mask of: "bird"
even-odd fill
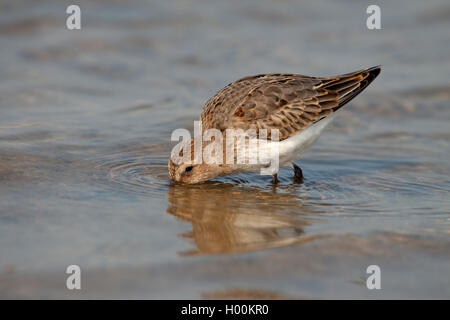
[[[266,136],[268,142],[272,143],[278,147],[279,166],[292,166],[294,170],[294,181],[303,182],[303,173],[300,167],[294,163],[319,137],[322,132],[334,118],[338,110],[364,90],[381,73],[381,65],[335,76],[323,77],[308,76],[297,74],[274,73],[246,76],[229,84],[220,90],[206,102],[200,117],[202,130],[214,129],[224,136],[228,129],[255,130],[257,139],[262,130],[270,131]],[[168,162],[169,176],[174,183],[191,184],[200,183],[221,176],[249,171],[259,171],[265,164],[258,165],[196,162],[190,161],[180,163],[175,161],[172,152]],[[278,183],[278,167],[271,172],[273,185]],[[190,148],[191,159],[195,159],[194,148]],[[276,138],[271,133],[274,128],[278,133]],[[194,147],[194,137],[189,143]]]

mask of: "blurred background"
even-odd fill
[[[450,5],[447,0],[419,1],[289,0],[213,1],[189,0],[147,1],[141,0],[121,1],[1,0],[0,11],[0,298],[450,298],[450,157],[450,83]],[[250,74],[283,72],[326,77],[382,64],[382,74],[346,108],[300,163],[306,178],[303,184],[292,183],[292,171],[282,168],[279,186],[274,188],[267,177],[251,174],[224,177],[198,186],[171,186],[167,175],[167,160],[171,149],[170,134],[175,128],[192,128],[208,98],[229,82]],[[78,264],[82,271],[82,289],[71,291],[66,288],[66,266]],[[372,264],[381,266],[382,290],[366,289],[366,267]],[[66,29],[66,8],[73,3],[81,7],[81,30]],[[368,30],[366,8],[372,3],[381,7],[381,30]]]

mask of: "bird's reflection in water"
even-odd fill
[[[192,223],[192,230],[182,235],[187,238],[192,238],[197,249],[181,253],[182,255],[203,254],[214,254],[240,252],[291,245],[313,240],[318,237],[305,235],[304,227],[315,221],[309,215],[315,213],[314,207],[303,205],[299,197],[289,193],[280,193],[275,190],[247,188],[221,183],[208,183],[200,185],[174,185],[169,187],[168,192],[169,205],[167,212],[177,217]]]

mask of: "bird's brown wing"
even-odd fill
[[[269,74],[246,77],[230,84],[221,90],[207,102],[201,116],[203,128],[215,128],[222,130],[229,128],[239,128],[244,130],[253,129],[257,131],[263,129],[280,129],[279,139],[283,140],[299,132],[313,123],[326,117],[340,108],[357,95],[372,82],[380,72],[380,66],[334,77],[321,78],[290,74]]]

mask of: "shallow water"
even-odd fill
[[[450,68],[450,7],[446,1],[381,3],[383,29],[371,31],[365,28],[366,2],[322,0],[309,4],[292,1],[198,1],[122,2],[98,1],[82,5],[82,31],[65,30],[65,2],[47,0],[36,3],[9,0],[0,5],[0,298],[450,298],[450,128],[450,86],[447,75]],[[371,86],[344,109],[315,145],[298,163],[306,176],[303,184],[293,183],[291,169],[282,168],[276,188],[270,182],[270,178],[254,174],[239,174],[192,186],[171,186],[167,175],[167,159],[171,149],[170,134],[175,128],[191,128],[205,101],[218,89],[243,75],[268,72],[284,72],[326,76],[348,72],[382,63],[383,71]],[[82,291],[68,291],[65,286],[67,265],[78,264],[82,270]],[[373,263],[382,267],[382,290],[366,289],[366,268]]]

